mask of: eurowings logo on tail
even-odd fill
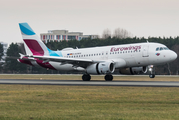
[[[44,51],[46,50],[44,50],[42,45],[40,45],[40,42],[42,41],[39,41],[37,36],[36,35],[36,34],[27,23],[21,23],[19,24],[23,39],[25,44],[26,44],[25,47],[26,52],[31,55],[31,54],[40,56],[44,56]]]
[[[22,35],[25,45],[25,48],[27,55],[31,55],[44,56],[55,56],[62,57],[62,55],[61,51],[55,52],[57,51],[53,51],[47,48],[46,46],[40,39],[28,24],[29,23],[19,23],[20,28]]]

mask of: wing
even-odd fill
[[[32,60],[36,58],[40,60],[42,60],[45,62],[43,63],[52,61],[55,62],[60,62],[61,66],[63,64],[74,64],[72,65],[77,66],[85,68],[91,64],[96,63],[103,62],[105,61],[96,61],[89,59],[85,59],[71,58],[58,57],[52,56],[39,56],[33,55],[29,56],[25,55],[26,56],[21,58],[23,59],[24,57],[25,59],[30,58],[28,59]]]

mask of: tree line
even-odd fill
[[[164,38],[158,37],[140,38],[136,37],[130,38],[126,38],[114,37],[108,36],[108,38],[98,39],[100,38],[94,39],[89,38],[87,39],[83,39],[79,41],[75,40],[71,40],[67,41],[65,40],[57,42],[58,41],[50,41],[50,40],[46,43],[45,43],[49,49],[54,50],[60,50],[68,47],[77,48],[95,47],[100,46],[106,46],[113,45],[128,44],[132,43],[149,42],[154,42],[161,43],[165,45],[170,49],[174,51],[179,55],[179,37],[171,38],[173,37],[168,38],[162,37]],[[15,59],[10,58],[6,58],[5,63],[1,65],[1,73],[26,73],[43,74],[47,74],[70,73],[72,72],[66,71],[57,71],[49,70],[42,68],[34,67],[20,63]],[[175,75],[179,73],[179,58],[176,59],[176,60],[171,63],[163,65],[157,66],[156,65],[155,70],[156,74],[163,75],[171,75],[169,74]],[[24,46],[23,44],[11,43],[7,51],[7,56],[19,57],[20,56],[19,53],[21,53],[25,54]],[[1,44],[0,47],[0,58],[3,52],[1,52]],[[117,72],[114,73],[118,74]],[[79,72],[74,72],[77,73]]]

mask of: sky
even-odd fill
[[[84,35],[96,34],[101,36],[105,29],[109,29],[113,33],[116,28],[121,28],[125,29],[130,32],[133,36],[149,38],[147,37],[174,37],[179,36],[179,0],[47,0],[49,1],[43,0],[0,0],[0,41],[2,42],[11,43],[22,42],[21,34],[18,23],[27,22],[40,37],[40,33],[47,33],[48,30],[69,30],[69,32],[83,32]]]

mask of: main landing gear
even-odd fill
[[[106,76],[104,77],[106,81],[112,81],[113,80],[113,76],[110,74],[106,74],[108,75],[104,75]]]
[[[91,80],[91,76],[90,75],[86,73],[87,74],[83,74],[82,79],[84,81],[90,81]],[[112,81],[113,80],[113,76],[110,74],[106,74],[108,75],[104,75],[106,76],[104,77],[106,81]]]
[[[155,70],[153,65],[150,65],[149,68],[150,73],[149,76],[151,78],[155,78]]]
[[[88,74],[83,74],[82,79],[84,81],[90,81],[91,80],[91,76]]]

